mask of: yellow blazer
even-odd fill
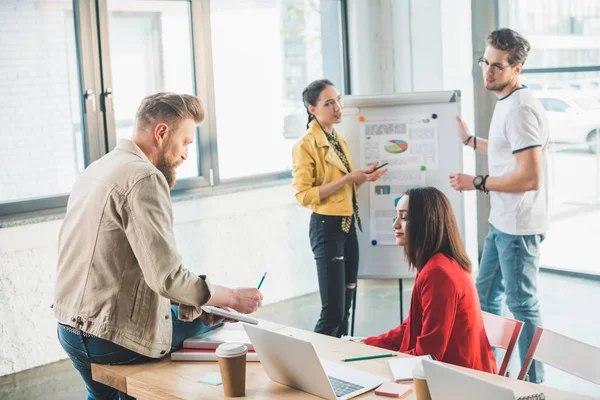
[[[350,171],[348,171],[335,151],[330,145],[323,131],[317,121],[313,120],[304,136],[295,144],[292,151],[293,163],[293,185],[296,190],[296,197],[301,206],[306,207],[318,214],[340,216],[351,216],[353,212],[352,197],[353,184],[346,184],[324,200],[320,201],[319,186],[327,184],[340,179],[353,170],[350,154],[346,142],[338,135],[340,145],[349,162]]]

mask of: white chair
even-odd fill
[[[506,352],[499,370],[498,375],[505,376],[507,371],[508,365],[523,325],[523,322],[489,313],[485,312],[482,312],[484,325],[487,336],[491,346],[494,348],[500,348],[506,350]]]
[[[600,384],[600,348],[579,341],[557,333],[544,328],[538,327],[518,377],[519,381],[524,379],[533,360],[536,360],[593,383]]]

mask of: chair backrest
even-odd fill
[[[600,384],[600,348],[568,337],[544,328],[538,327],[518,377],[518,379],[523,380],[531,364],[534,359],[552,366],[563,371],[591,382]]]
[[[498,373],[500,375],[505,376],[508,366],[511,357],[523,325],[523,322],[489,313],[485,312],[482,312],[484,325],[487,336],[491,346],[495,348],[505,349],[506,351],[505,355]]]

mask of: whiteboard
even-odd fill
[[[368,162],[378,156],[385,160],[390,160],[397,168],[407,168],[407,174],[418,175],[418,183],[403,185],[387,186],[385,182],[366,183],[358,190],[358,200],[363,232],[357,230],[360,250],[358,279],[391,279],[414,278],[415,272],[409,270],[404,257],[403,248],[390,243],[390,239],[384,232],[389,218],[389,235],[393,235],[393,218],[386,214],[387,202],[389,202],[389,213],[395,214],[395,201],[403,193],[394,193],[394,190],[403,192],[407,187],[418,184],[437,187],[449,198],[456,216],[460,233],[464,244],[465,238],[465,221],[464,202],[462,194],[452,189],[449,183],[449,172],[462,172],[462,145],[455,116],[460,114],[460,91],[449,91],[414,93],[374,96],[349,96],[344,98],[345,107],[342,122],[336,126],[336,130],[347,141],[355,169],[365,169]],[[372,136],[375,128],[401,125],[402,121],[411,121],[407,132],[400,133],[413,136],[413,127],[422,126],[435,126],[435,155],[419,161],[405,163],[400,167],[396,165],[402,159],[406,160],[415,148],[410,141],[386,141],[385,151],[380,151],[374,156],[369,146],[374,146],[372,141],[367,142],[365,138],[378,140],[389,139],[386,132],[380,138]],[[389,190],[390,186],[392,191],[391,195],[382,196],[384,190]],[[399,150],[394,152],[394,143],[387,142],[398,142]],[[393,174],[400,178],[405,175]],[[420,165],[425,167],[424,173]],[[412,174],[412,170],[420,172]]]

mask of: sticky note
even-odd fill
[[[198,382],[209,384],[217,386],[222,384],[222,380],[221,376],[219,372],[215,372],[207,375],[198,379]]]
[[[399,398],[412,389],[409,385],[400,384],[393,382],[386,382],[380,386],[375,390],[375,394],[380,396],[395,397]]]

